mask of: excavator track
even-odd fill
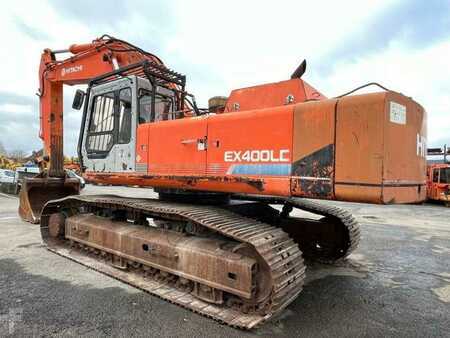
[[[304,258],[311,261],[316,261],[327,264],[337,264],[353,252],[358,246],[360,239],[360,227],[358,222],[350,212],[342,208],[319,201],[295,197],[287,198],[281,198],[277,196],[235,195],[237,199],[244,200],[249,198],[258,202],[251,206],[251,210],[245,210],[243,214],[282,228],[299,246]],[[313,214],[322,216],[322,219],[310,219],[303,217],[297,217],[288,215],[295,209],[305,211]],[[284,206],[281,212],[277,209],[271,206],[273,204],[280,204]]]
[[[48,202],[42,210],[41,221],[41,235],[49,250],[164,299],[200,314],[237,328],[250,329],[278,314],[294,300],[302,290],[305,276],[305,267],[302,256],[297,244],[281,228],[264,223],[252,218],[245,217],[220,207],[213,206],[181,204],[152,199],[135,199],[106,195],[96,196],[72,196]],[[228,304],[217,305],[198,298],[188,291],[179,288],[172,282],[177,277],[164,272],[165,279],[153,278],[142,265],[128,261],[124,270],[113,268],[102,256],[109,257],[108,254],[79,243],[71,243],[66,239],[56,236],[49,225],[52,215],[71,215],[83,212],[89,212],[96,209],[119,210],[165,218],[176,217],[199,225],[232,240],[249,246],[257,252],[260,269],[271,282],[269,291],[264,298],[256,300],[250,305],[235,298]]]
[[[358,222],[350,212],[339,207],[301,198],[288,198],[285,205],[289,209],[293,207],[315,214],[323,216],[323,218],[317,221],[313,221],[308,224],[296,224],[297,234],[290,232],[287,228],[283,227],[299,245],[305,258],[328,264],[335,264],[347,257],[357,248],[360,240],[360,228]],[[329,246],[327,251],[326,248],[327,243],[333,245]]]
[[[49,250],[180,306],[233,327],[250,330],[278,314],[294,300],[302,290],[306,269],[303,258],[333,264],[345,258],[357,247],[360,236],[359,224],[350,213],[338,207],[300,198],[278,199],[274,202],[284,204],[282,212],[268,205],[270,200],[263,199],[261,203],[252,203],[226,206],[194,205],[154,199],[140,199],[126,198],[110,195],[98,195],[94,196],[72,196],[48,202],[42,210],[41,223],[41,235]],[[231,302],[216,304],[200,299],[189,290],[182,289],[175,281],[178,277],[164,271],[165,278],[155,278],[155,270],[127,259],[123,269],[112,266],[110,254],[71,240],[58,238],[51,234],[51,216],[57,214],[65,217],[79,213],[88,213],[97,210],[118,210],[160,218],[156,223],[164,227],[164,219],[193,222],[222,236],[252,247],[257,252],[259,264],[272,282],[268,296],[250,304],[235,298],[230,298]],[[323,219],[315,220],[288,216],[294,208],[323,216]]]

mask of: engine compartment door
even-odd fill
[[[200,117],[162,121],[149,124],[148,131],[149,138],[148,155],[149,160],[148,169],[148,174],[163,175],[188,176],[204,176],[206,173],[206,159],[207,153],[206,149],[207,119],[205,115]]]

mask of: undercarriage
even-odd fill
[[[360,236],[358,224],[351,214],[339,208],[297,198],[277,199],[276,203],[282,203],[282,210],[273,207],[266,201],[234,201],[221,205],[198,205],[154,199],[136,199],[107,195],[91,196],[72,196],[48,202],[42,211],[41,220],[42,237],[50,250],[164,299],[221,322],[236,327],[250,329],[276,315],[297,298],[303,287],[306,269],[304,259],[333,263],[346,257],[356,248]],[[294,208],[320,215],[321,219],[308,219],[288,216]]]

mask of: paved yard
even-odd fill
[[[149,295],[108,277],[48,252],[41,243],[38,226],[22,222],[17,215],[18,198],[0,194],[0,336],[80,336],[130,336],[197,337],[278,336],[282,337],[307,336],[418,336],[450,336],[450,209],[435,205],[411,206],[376,206],[352,203],[339,203],[354,213],[361,222],[362,238],[360,246],[343,265],[334,267],[316,264],[307,268],[308,279],[303,292],[288,308],[282,316],[253,331],[247,332],[227,327]],[[152,190],[148,189],[87,186],[84,193],[113,193],[131,197],[153,196]]]

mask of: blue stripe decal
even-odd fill
[[[261,175],[282,176],[289,176],[291,172],[291,164],[238,164],[233,166],[231,173],[235,175]]]

